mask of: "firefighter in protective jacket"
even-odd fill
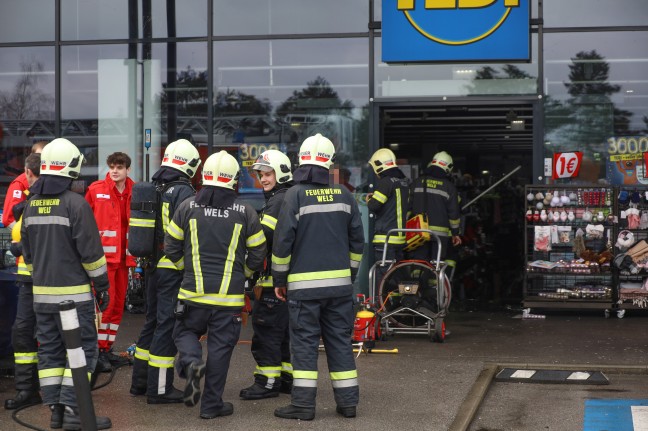
[[[253,333],[251,350],[257,364],[254,374],[254,384],[240,391],[240,397],[245,400],[261,399],[279,396],[279,392],[290,393],[292,385],[292,367],[290,360],[287,305],[275,296],[271,273],[271,259],[272,243],[279,213],[286,192],[292,185],[291,162],[286,155],[277,150],[267,150],[260,155],[252,167],[258,174],[266,200],[260,216],[260,221],[266,238],[268,250],[265,267],[254,289],[255,300],[252,312]]]
[[[83,156],[75,145],[66,139],[58,138],[49,143],[41,154],[41,176],[30,189],[33,195],[23,214],[21,231],[23,255],[28,270],[32,271],[34,310],[37,322],[38,356],[38,371],[44,404],[52,406],[51,428],[80,429],[80,421],[70,368],[61,331],[61,318],[59,314],[59,302],[66,300],[75,301],[80,326],[82,347],[89,373],[94,370],[98,354],[95,321],[95,299],[103,312],[109,301],[108,291],[109,285],[105,258],[96,223],[89,205],[82,196],[69,190],[74,179],[79,177]],[[105,417],[97,417],[97,429],[111,428],[111,420]],[[94,300],[91,282],[94,288]]]
[[[179,376],[187,379],[184,394],[185,405],[194,407],[201,399],[200,379],[206,375],[199,416],[206,419],[230,415],[233,411],[232,404],[221,400],[233,350],[237,343],[241,328],[241,310],[244,305],[244,290],[245,278],[262,269],[266,250],[266,240],[256,212],[250,205],[238,200],[235,188],[239,175],[239,166],[235,158],[223,150],[207,158],[203,171],[203,186],[194,199],[187,200],[178,208],[166,231],[164,251],[173,262],[184,262],[185,271],[176,307],[177,321],[172,335],[179,352],[178,367]],[[207,364],[203,363],[200,337],[207,332]]]
[[[183,259],[173,261],[165,254],[153,258],[152,266],[146,269],[146,321],[136,344],[130,393],[134,395],[147,395],[147,404],[158,404],[181,403],[183,399],[182,392],[173,386],[174,374],[174,360],[177,352],[172,336],[175,320],[173,311],[183,277]],[[195,192],[190,180],[196,173],[201,161],[197,150],[188,140],[180,139],[169,144],[165,150],[160,169],[153,175],[152,180],[160,191],[158,212],[159,217],[155,225],[159,248],[163,248],[164,234],[178,207],[187,199],[193,197]]]
[[[286,192],[274,237],[272,256],[272,273],[275,292],[279,298],[288,301],[290,339],[294,377],[290,405],[275,410],[275,416],[284,418],[310,420],[314,418],[318,376],[317,363],[320,335],[324,342],[332,385],[338,413],[345,417],[355,417],[359,396],[357,373],[350,339],[354,321],[352,285],[361,262],[364,242],[363,228],[356,200],[346,188],[331,183],[329,171],[336,153],[332,142],[320,134],[306,138],[299,149],[299,166],[294,173],[294,186]]]
[[[444,151],[434,154],[433,159],[420,177],[415,180],[411,187],[410,214],[421,214],[426,213],[428,217],[429,229],[434,232],[440,237],[442,244],[441,260],[446,256],[450,238],[453,246],[461,245],[461,239],[459,235],[460,223],[460,216],[459,203],[457,191],[449,176],[453,166],[453,161],[450,155]],[[410,258],[430,261],[437,259],[437,246],[435,241],[429,241],[411,252]]]
[[[367,195],[367,206],[376,216],[374,228],[373,244],[376,262],[382,260],[383,252],[387,238],[387,233],[392,229],[404,229],[405,225],[409,195],[409,181],[398,167],[396,163],[396,157],[391,150],[383,148],[376,151],[370,159],[369,163],[378,177],[378,181],[374,192]],[[406,243],[404,232],[389,235],[386,259],[400,261],[403,257],[403,249]],[[378,265],[376,269],[375,277],[377,282],[381,280],[388,267]]]

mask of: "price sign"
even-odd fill
[[[581,166],[582,158],[582,152],[568,152],[566,153],[558,153],[554,154],[553,163],[553,173],[552,177],[553,179],[577,177]]]

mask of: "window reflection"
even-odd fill
[[[0,195],[4,194],[10,182],[23,171],[25,157],[29,154],[32,144],[41,140],[50,140],[55,136],[54,113],[55,109],[54,88],[54,49],[49,47],[26,47],[22,48],[0,48]]]
[[[548,157],[553,153],[578,150],[583,152],[583,168],[579,178],[585,182],[603,182],[613,184],[634,184],[646,182],[642,163],[637,163],[637,169],[632,169],[633,175],[627,176],[624,168],[616,166],[619,161],[630,162],[643,160],[643,153],[648,151],[648,109],[645,102],[648,97],[648,60],[645,56],[645,47],[648,42],[648,33],[612,33],[604,34],[570,35],[570,39],[552,34],[547,36],[545,119],[545,151]]]

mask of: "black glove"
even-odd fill
[[[102,312],[106,310],[108,306],[110,299],[108,292],[109,291],[96,291],[95,294],[95,299],[99,309]]]
[[[14,257],[18,257],[22,256],[22,247],[20,242],[12,242],[10,247],[10,251],[11,253]]]
[[[110,298],[109,297],[108,290],[110,285],[106,274],[103,274],[99,279],[95,279],[93,283],[95,294],[95,298],[100,311],[104,312],[109,303]]]

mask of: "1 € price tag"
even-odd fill
[[[579,177],[578,176],[582,161],[582,152],[567,152],[565,153],[558,153],[554,154],[553,163],[553,172],[552,179]]]

